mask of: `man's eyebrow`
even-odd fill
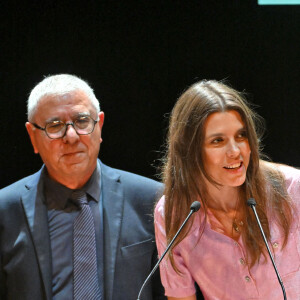
[[[61,121],[61,119],[57,117],[53,117],[48,119],[45,121],[45,123],[49,123],[57,121]]]
[[[74,117],[86,116],[90,116],[92,115],[88,112],[80,112],[82,113],[78,113],[73,116]]]
[[[72,120],[73,119],[84,116],[91,116],[89,112],[80,112],[75,114],[72,116]],[[58,117],[54,117],[47,119],[45,122],[45,123],[49,123],[57,121],[62,121],[62,119]]]

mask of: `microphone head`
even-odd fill
[[[199,201],[194,201],[191,205],[190,210],[194,211],[192,212],[197,212],[200,208],[201,205]]]
[[[254,198],[249,198],[247,201],[247,205],[250,206],[256,206],[256,202]]]

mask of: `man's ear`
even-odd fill
[[[104,112],[102,111],[98,113],[99,124],[101,131],[104,123]]]
[[[104,112],[102,111],[98,113],[98,117],[99,121],[98,122],[100,129],[100,135],[101,133],[100,138],[100,143],[102,143],[102,130],[104,122]]]
[[[25,125],[26,128],[30,138],[34,151],[34,153],[38,154],[39,152],[37,148],[36,141],[35,133],[35,129],[33,125],[29,122],[26,122]]]

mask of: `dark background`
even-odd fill
[[[257,105],[256,109],[266,120],[265,152],[275,161],[300,167],[299,146],[299,45],[300,36],[299,25],[300,13],[299,6],[258,6],[256,1],[245,0],[169,1],[42,1],[9,1],[0,3],[0,77],[1,143],[0,188],[39,169],[42,161],[34,154],[24,124],[26,120],[26,101],[30,91],[45,75],[61,73],[75,74],[87,80],[94,89],[106,117],[103,132],[103,141],[100,157],[106,164],[154,178],[157,171],[152,165],[158,165],[167,126],[167,116],[181,92],[189,85],[200,79],[227,79],[235,89],[248,92],[248,99]]]

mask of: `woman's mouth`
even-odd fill
[[[240,162],[238,163],[233,164],[226,166],[224,166],[225,169],[230,170],[234,170],[239,169],[242,165],[244,163]]]

